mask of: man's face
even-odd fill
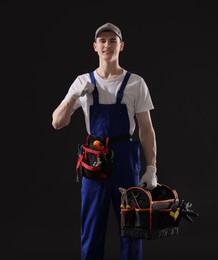
[[[110,31],[105,31],[100,33],[96,40],[93,44],[94,49],[98,54],[100,57],[106,60],[111,60],[118,59],[119,53],[123,48],[124,46],[124,44],[120,39],[114,32]]]

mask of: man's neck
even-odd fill
[[[97,74],[101,77],[101,78],[106,79],[108,80],[113,79],[119,76],[123,73],[124,69],[119,66],[118,67],[108,68],[100,67],[96,69]]]

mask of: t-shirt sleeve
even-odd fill
[[[135,112],[138,113],[148,111],[154,109],[154,107],[149,90],[147,85],[143,78],[140,79],[139,88],[139,92],[138,90],[135,102]]]

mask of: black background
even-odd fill
[[[152,112],[153,123],[156,131],[158,148],[158,181],[175,187],[181,199],[193,202],[193,209],[201,215],[192,224],[182,220],[179,236],[152,241],[143,241],[144,251],[144,259],[151,258],[155,260],[161,257],[168,259],[182,258],[187,259],[204,259],[208,257],[217,257],[217,193],[217,153],[215,149],[217,145],[217,56],[217,16],[215,6],[208,1],[206,5],[198,1],[135,1],[127,3],[126,1],[102,1],[84,2],[62,1],[2,1],[0,7],[1,40],[2,124],[2,159],[3,200],[6,232],[5,239],[7,243],[7,259],[41,259],[80,259],[80,183],[75,182],[75,168],[77,144],[83,142],[86,135],[82,112],[78,110],[68,127],[56,132],[51,125],[51,114],[64,96],[77,75],[94,70],[98,64],[98,58],[92,47],[95,29],[102,24],[109,21],[114,23],[121,28],[126,47],[119,58],[121,66],[144,77],[150,90],[155,108]],[[105,260],[118,260],[118,233],[112,212],[109,218]]]

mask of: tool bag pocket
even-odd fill
[[[135,209],[135,213],[136,217],[135,226],[137,228],[143,228],[147,229],[149,228],[150,218],[150,213],[149,209]]]
[[[135,212],[134,208],[130,209],[121,209],[121,226],[124,227],[129,228],[133,228],[135,225]]]
[[[85,144],[79,145],[78,146],[78,157],[76,169],[77,174],[78,176],[78,171],[79,172],[81,176],[92,179],[107,179],[112,171],[113,157],[113,151],[109,149],[108,145],[109,139],[108,137],[104,137],[98,136],[88,135],[87,139]]]
[[[168,209],[161,209],[156,213],[158,214],[154,214],[153,219],[154,220],[152,224],[152,228],[154,229],[158,229],[170,227],[176,224],[175,223],[174,218],[170,217],[170,213],[171,209],[170,208]]]

